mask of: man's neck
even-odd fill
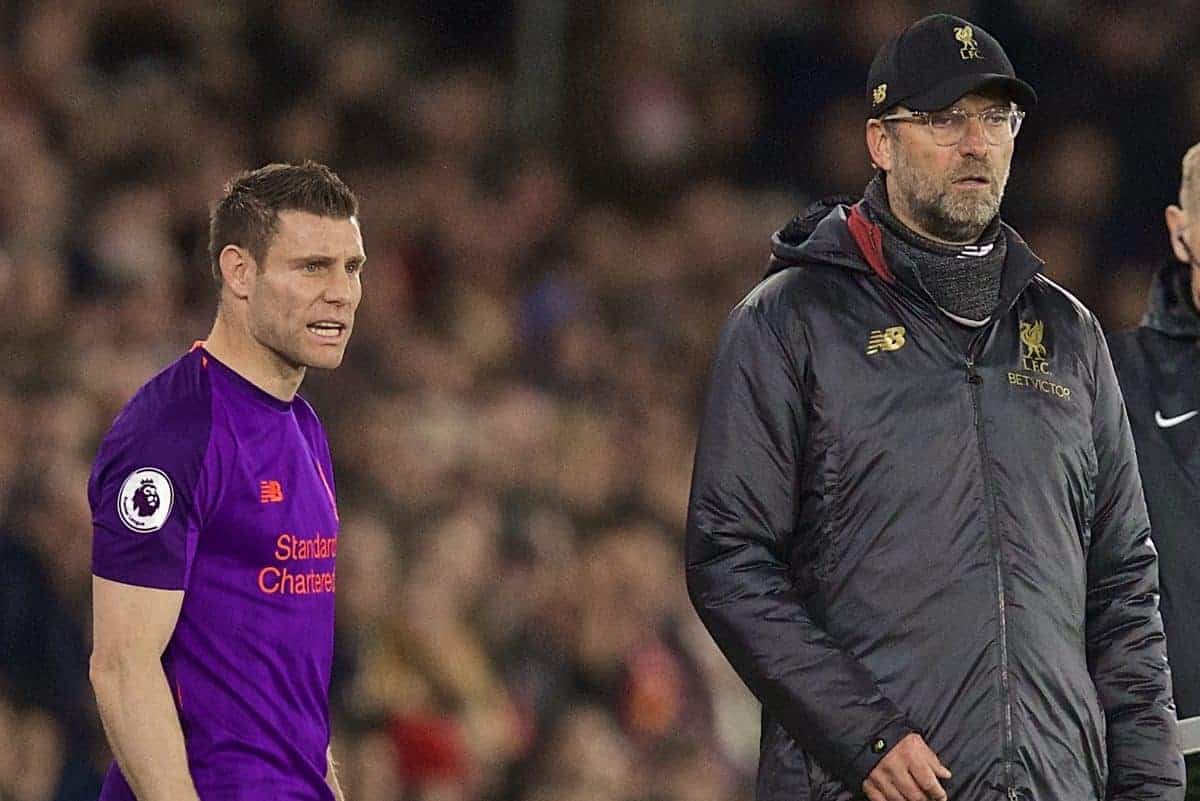
[[[306,372],[304,367],[297,368],[282,360],[275,352],[258,342],[250,333],[243,321],[230,319],[226,313],[219,311],[210,334],[204,343],[204,348],[214,357],[254,385],[270,395],[284,401],[290,402],[298,391]]]
[[[898,264],[912,263],[915,282],[926,290],[938,306],[956,321],[984,321],[992,314],[998,301],[1000,281],[1007,249],[997,218],[972,245],[952,244],[929,237],[900,218],[887,197],[887,187],[881,176],[876,176],[865,189],[864,199],[870,213],[880,225],[883,235],[884,258],[902,257]]]

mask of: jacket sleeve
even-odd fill
[[[1097,471],[1091,542],[1087,560],[1088,580],[1086,610],[1087,661],[1106,717],[1109,772],[1107,793],[1110,801],[1141,799],[1169,801],[1184,799],[1184,768],[1179,746],[1162,622],[1158,609],[1157,555],[1152,541],[1130,426],[1105,340],[1096,325],[1095,393],[1092,422]]]
[[[808,358],[800,324],[783,336],[776,331],[753,294],[729,315],[715,359],[697,450],[687,520],[686,571],[689,596],[711,635],[749,689],[797,742],[855,791],[881,758],[901,737],[915,730],[879,688],[870,672],[814,623],[788,569],[794,539],[807,533],[795,531],[806,424],[803,376]]]

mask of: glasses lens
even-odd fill
[[[1001,145],[1012,141],[1020,128],[1023,116],[1017,109],[991,109],[981,112],[970,113],[956,109],[948,111],[930,113],[927,118],[936,144],[943,146],[958,145],[966,135],[972,118],[978,118],[985,141],[993,145]]]
[[[934,112],[928,114],[928,119],[935,143],[939,145],[946,146],[957,144],[964,136],[967,130],[968,120],[967,116],[958,110]]]

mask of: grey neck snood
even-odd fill
[[[961,323],[985,322],[994,311],[999,298],[1000,280],[1006,252],[1006,243],[997,215],[976,242],[965,246],[946,245],[929,239],[910,229],[896,218],[890,209],[883,174],[879,173],[868,185],[864,194],[865,203],[882,230],[885,257],[891,254],[901,254],[915,265],[920,281],[941,309]]]

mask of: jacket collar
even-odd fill
[[[1001,222],[1001,235],[1006,237],[1007,251],[1002,274],[999,296],[995,315],[1004,314],[1010,309],[1020,295],[1033,279],[1044,267],[1044,261],[1037,256],[1025,241],[1013,228]]]
[[[855,204],[819,202],[772,237],[772,252],[767,275],[804,262],[825,264],[874,274],[887,283],[901,282],[924,296],[928,295],[917,280],[915,265],[906,259],[897,258],[889,262],[883,258],[882,233],[878,224],[870,219],[861,201]],[[1007,250],[995,315],[1006,313],[1020,294],[1044,265],[1015,230],[1001,222],[1001,235],[1006,236]],[[1200,317],[1196,329],[1200,335]]]
[[[1147,312],[1140,324],[1172,337],[1191,339],[1200,338],[1200,315],[1192,302],[1191,271],[1189,266],[1173,260],[1165,265],[1156,273],[1150,288]]]

